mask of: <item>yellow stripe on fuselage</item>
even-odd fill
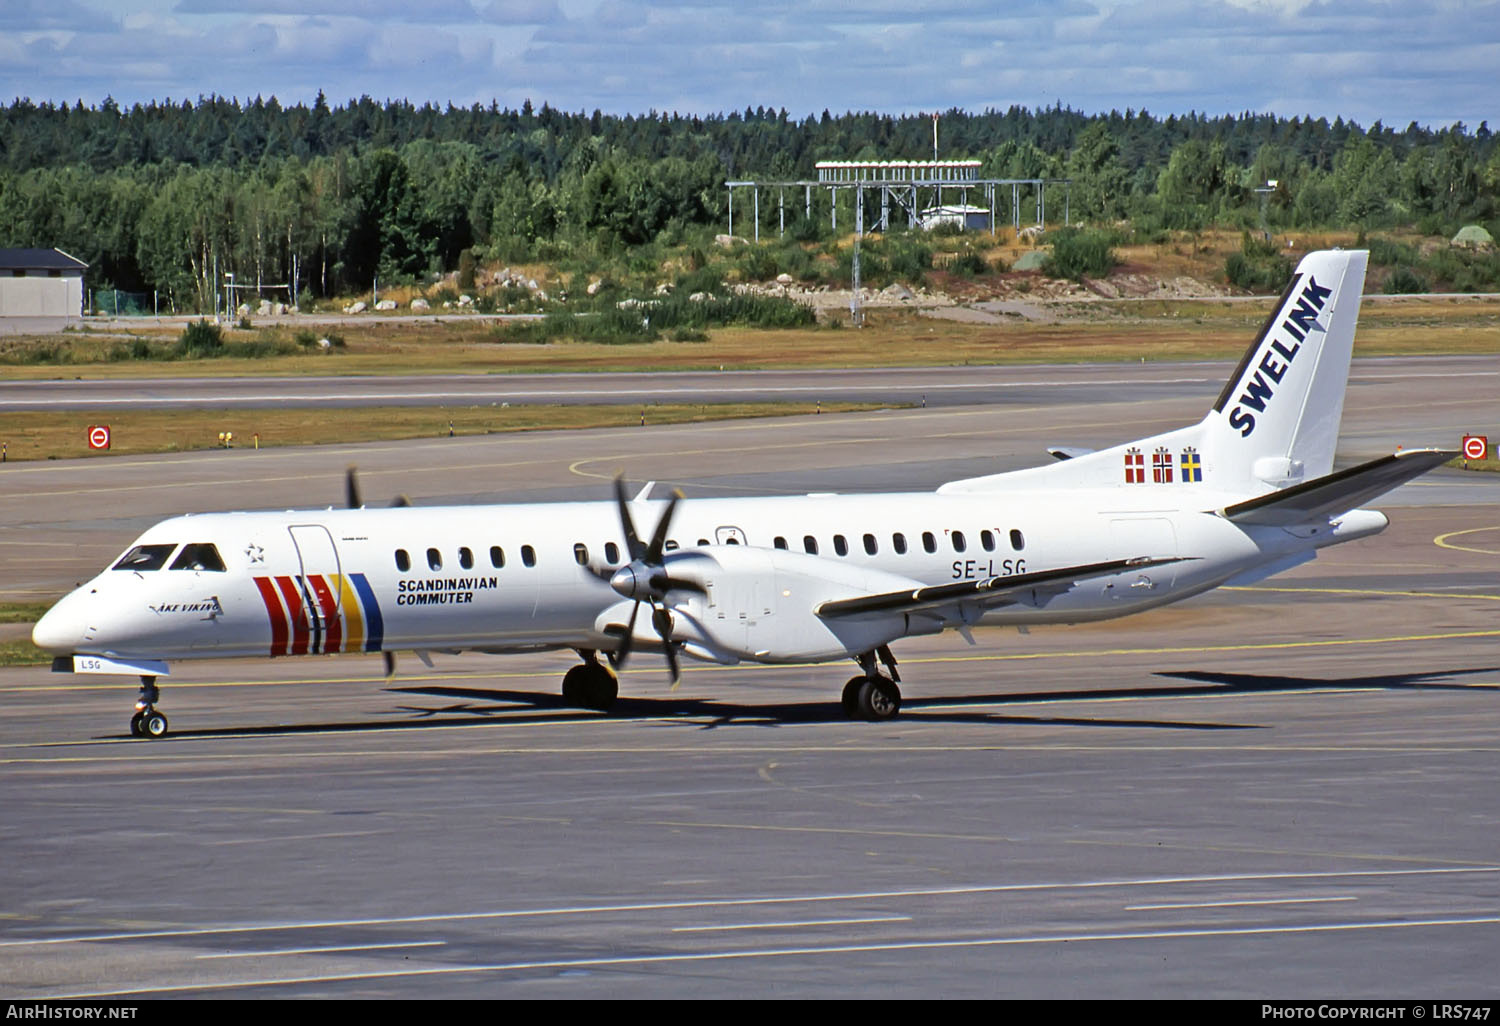
[[[358,652],[362,650],[364,639],[364,628],[361,604],[346,575],[329,575],[341,597],[340,605],[344,615],[345,628],[343,652]]]

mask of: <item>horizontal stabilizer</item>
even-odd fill
[[[1048,447],[1047,451],[1054,459],[1061,460],[1075,459],[1090,454],[1097,450],[1087,448],[1070,446],[1054,445]]]
[[[1235,524],[1266,526],[1288,526],[1342,514],[1417,477],[1460,454],[1456,451],[1425,449],[1403,451],[1229,506],[1219,512]]]
[[[910,589],[826,602],[816,607],[816,615],[826,619],[845,618],[863,615],[931,609],[961,602],[976,602],[985,607],[1013,602],[1020,593],[1033,590],[1055,593],[1065,592],[1080,580],[1147,568],[1180,561],[1180,557],[1157,558],[1138,557],[1028,573]]]

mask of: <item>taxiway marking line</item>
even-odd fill
[[[424,923],[631,913],[694,909],[938,897],[1061,890],[1096,890],[1206,883],[1215,884],[1260,881],[1308,880],[1427,876],[1500,873],[1500,866],[1468,866],[1376,870],[1372,869],[1266,873],[1218,874],[943,887],[744,898],[644,902],[352,919],[209,926],[189,928],[40,938],[0,940],[0,948],[47,947],[69,944],[354,927],[404,925]]]
[[[1134,648],[1069,652],[1016,653],[979,656],[928,657],[903,660],[903,663],[929,663],[1025,660],[1093,656],[1154,655],[1266,650],[1450,640],[1500,636],[1500,630],[1481,630],[1438,634],[1391,636],[1386,637],[1252,643],[1225,645],[1189,646],[1153,648]]]
[[[201,954],[194,957],[199,960],[213,960],[239,958],[338,953],[393,949],[403,949],[446,946],[447,941],[422,941],[420,942],[397,942],[321,947],[310,947],[241,952]]]
[[[655,453],[625,452],[615,455],[579,459],[575,465],[608,460],[628,460],[659,457],[726,454],[854,444],[866,445],[883,441],[964,437],[973,431],[918,434],[903,432],[898,436],[867,436],[770,444],[701,448]],[[215,480],[199,478],[177,482],[149,482],[116,485],[104,484],[81,488],[29,491],[27,499],[84,494],[189,488],[207,489],[245,483],[243,475]],[[84,468],[57,468],[56,464],[17,467],[16,473],[61,472],[80,469],[105,471],[128,466],[171,466],[177,461],[137,459],[129,463],[117,463],[107,457],[89,460]],[[560,458],[537,458],[489,463],[469,461],[464,464],[471,471],[508,469],[521,466],[554,465]],[[991,407],[974,410],[914,410],[903,420],[995,415]],[[327,479],[328,473],[321,468],[307,473],[256,478],[253,483],[262,484]],[[736,421],[722,421],[721,431],[761,429],[779,418],[743,418]],[[419,467],[361,472],[364,477],[399,475],[406,479],[425,471]],[[1060,425],[1058,430],[1133,424],[1133,419],[1106,422]],[[841,425],[888,420],[867,414],[827,415],[842,416]],[[1036,412],[1040,406],[1006,410],[1009,415]],[[573,471],[578,476],[608,479],[612,476]],[[686,424],[701,431],[715,424]],[[435,472],[448,472],[447,464],[430,468]],[[358,456],[362,449],[348,448],[344,451]],[[1146,423],[1155,423],[1161,418],[1142,418]]]
[[[1130,905],[1123,908],[1127,911],[1166,910],[1212,908],[1247,906],[1280,905],[1354,901],[1359,899],[1355,896],[1243,900],[1211,902]]]
[[[1438,641],[1500,636],[1500,629],[1431,634],[1216,645],[1051,651],[1030,653],[992,653],[968,656],[929,656],[903,658],[902,665],[936,663],[1034,660],[1108,656],[1181,654]],[[185,681],[168,681],[172,689],[295,686],[340,683],[349,684],[382,682],[385,678],[338,677],[334,678],[189,682]],[[418,675],[397,678],[395,682],[402,685],[445,681],[484,680],[551,679],[557,675],[554,669],[533,671],[482,672]],[[86,690],[119,690],[120,683],[79,684],[68,684],[0,686],[0,693],[76,692]],[[737,671],[780,671],[825,665],[824,664],[746,664],[736,667]],[[581,713],[574,721],[610,722],[605,717],[584,715],[587,710],[561,710]],[[704,673],[722,670],[719,666],[684,666],[683,672]],[[646,668],[625,671],[629,673],[660,673]]]
[[[1456,591],[1443,593],[1359,588],[1320,588],[1314,587],[1254,585],[1250,586],[1222,586],[1217,590],[1241,592],[1266,592],[1384,596],[1389,597],[1420,597],[1450,599],[1469,598],[1496,601],[1500,601],[1500,595]]]
[[[401,406],[422,406],[427,404],[404,401],[416,399],[449,401],[489,400],[495,403],[534,399],[549,400],[572,398],[607,399],[606,403],[576,403],[570,405],[625,405],[614,401],[620,397],[642,396],[655,401],[668,397],[689,397],[683,401],[696,405],[713,405],[725,402],[719,396],[739,397],[758,394],[837,395],[851,391],[885,390],[898,395],[995,389],[1058,388],[1119,385],[1118,379],[1041,380],[1025,381],[917,382],[891,381],[794,385],[681,386],[670,385],[630,388],[606,381],[593,383],[598,387],[577,389],[509,389],[433,391],[392,391],[276,393],[203,393],[181,396],[51,396],[43,398],[15,398],[0,392],[0,412],[22,412],[27,409],[57,407],[84,412],[94,407],[168,409],[177,406],[214,406],[226,404],[293,409],[305,403],[352,402],[376,404],[382,401]],[[1206,377],[1154,378],[1150,385],[1185,384],[1212,384],[1215,380]],[[851,400],[879,402],[881,398]],[[1439,375],[1471,377],[1476,375]]]
[[[909,922],[913,918],[909,916],[882,916],[878,917],[847,918],[761,923],[750,923],[685,927],[674,927],[671,932],[678,933],[711,932],[835,925],[854,925],[872,923],[897,922]]]
[[[686,963],[902,951],[929,951],[1068,943],[1128,941],[1154,941],[1197,938],[1265,936],[1287,934],[1312,934],[1407,928],[1431,928],[1500,924],[1500,914],[1468,917],[1265,926],[1063,934],[752,949],[724,951],[463,965],[294,977],[234,980],[173,985],[44,995],[42,999],[63,1000],[125,995],[353,981],[361,980],[424,977],[473,973],[490,973]]]
[[[1434,545],[1448,549],[1488,555],[1500,555],[1500,549],[1487,549],[1451,544],[1448,539],[1470,534],[1491,531],[1500,531],[1500,525],[1486,527],[1474,528],[1446,533],[1433,538]]]

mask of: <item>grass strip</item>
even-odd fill
[[[506,406],[424,407],[414,406],[290,409],[54,411],[0,414],[0,441],[5,443],[8,462],[220,449],[219,433],[231,433],[233,447],[238,449],[366,442],[521,431],[641,426],[747,418],[848,412],[890,408],[892,404],[858,403],[775,402],[755,403],[571,406]],[[109,425],[112,447],[106,452],[88,450],[86,438],[90,425]]]

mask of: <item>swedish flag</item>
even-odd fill
[[[1182,453],[1180,465],[1181,473],[1182,482],[1202,482],[1202,468],[1199,454],[1192,448]]]

